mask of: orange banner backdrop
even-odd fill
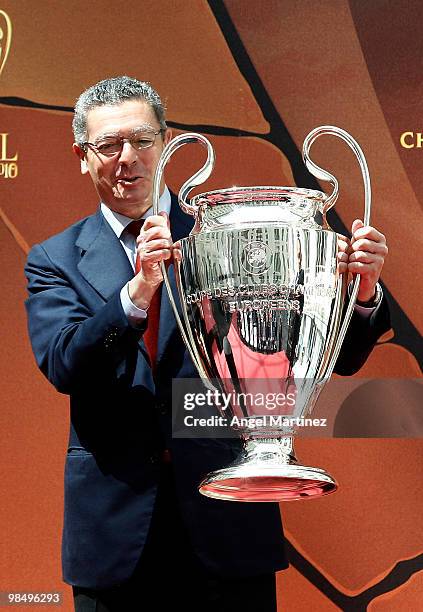
[[[348,1],[268,0],[261,2],[199,0],[142,2],[129,7],[122,2],[46,0],[42,2],[3,0],[0,9],[0,222],[3,289],[1,293],[2,347],[1,461],[3,501],[0,507],[2,542],[0,557],[1,590],[63,591],[63,610],[72,610],[70,587],[62,583],[60,572],[60,536],[62,521],[62,475],[68,425],[67,398],[55,392],[36,368],[27,337],[24,308],[25,286],[23,267],[27,250],[33,245],[95,210],[98,203],[89,178],[80,176],[78,163],[72,152],[72,104],[83,89],[104,77],[126,74],[150,81],[167,102],[169,123],[176,133],[191,130],[207,133],[216,149],[216,169],[206,188],[240,185],[292,185],[306,174],[301,166],[300,153],[304,136],[317,125],[334,124],[347,130],[358,140],[368,159],[373,189],[373,224],[387,235],[390,251],[382,279],[391,304],[393,329],[379,344],[357,378],[418,380],[420,376],[422,309],[419,255],[423,250],[421,201],[423,197],[420,70],[423,44],[418,36],[408,36],[423,19],[422,2],[396,3]],[[419,439],[334,439],[298,441],[298,450],[304,464],[322,465],[342,483],[338,494],[315,502],[287,504],[282,507],[292,566],[278,577],[280,611],[352,609],[377,611],[420,609],[423,594],[421,473],[423,462],[423,442]],[[315,146],[315,161],[338,176],[341,192],[333,223],[346,229],[363,210],[361,178],[356,160],[344,144],[329,138]],[[168,185],[176,191],[204,157],[194,146],[172,159],[167,172]],[[421,403],[420,386],[415,395],[409,386],[403,396],[394,399],[400,412]]]

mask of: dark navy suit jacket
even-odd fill
[[[162,291],[157,362],[154,378],[140,333],[129,325],[120,303],[120,289],[133,275],[133,270],[117,237],[99,211],[31,249],[26,266],[29,296],[26,303],[31,341],[38,365],[57,390],[70,395],[70,435],[65,468],[65,503],[62,557],[64,580],[70,584],[93,588],[108,588],[129,578],[141,554],[149,528],[157,488],[161,450],[171,448],[180,507],[195,551],[204,564],[213,571],[227,575],[252,575],[279,570],[287,566],[278,504],[245,504],[208,499],[198,494],[198,484],[209,471],[229,464],[239,452],[239,443],[226,440],[180,440],[171,438],[171,380],[178,377],[197,377],[196,372],[182,342],[165,290]],[[340,357],[337,368],[341,373],[350,373],[362,365],[379,335],[390,326],[384,306],[377,316],[366,320],[354,315],[348,349]],[[192,227],[192,219],[181,212],[173,195],[170,219],[172,235],[175,241],[187,235]]]

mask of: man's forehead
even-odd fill
[[[119,104],[98,106],[90,110],[87,115],[87,128],[89,134],[110,132],[116,133],[122,130],[132,129],[136,127],[154,127],[158,123],[153,110],[147,102],[140,100],[130,100]]]

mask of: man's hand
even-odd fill
[[[163,279],[160,267],[160,262],[168,260],[171,256],[172,250],[172,240],[167,213],[161,212],[157,215],[151,216],[147,218],[136,241],[137,245],[137,252],[140,259],[141,269],[129,283],[129,296],[132,302],[138,307],[144,309],[148,308],[155,292],[160,285]]]
[[[357,298],[359,302],[369,302],[375,295],[375,288],[380,276],[388,250],[385,237],[382,233],[370,226],[365,226],[361,220],[356,219],[352,225],[352,237],[350,242],[344,236],[338,236],[338,248],[339,272],[348,272],[354,275],[361,274],[360,286]]]

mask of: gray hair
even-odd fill
[[[83,92],[76,101],[72,125],[75,141],[76,143],[80,144],[88,140],[87,125],[87,115],[89,111],[97,107],[105,105],[118,105],[129,100],[141,100],[149,104],[160,124],[161,129],[165,130],[167,128],[165,120],[165,107],[162,102],[159,95],[148,82],[143,82],[127,76],[119,76],[100,81]]]

